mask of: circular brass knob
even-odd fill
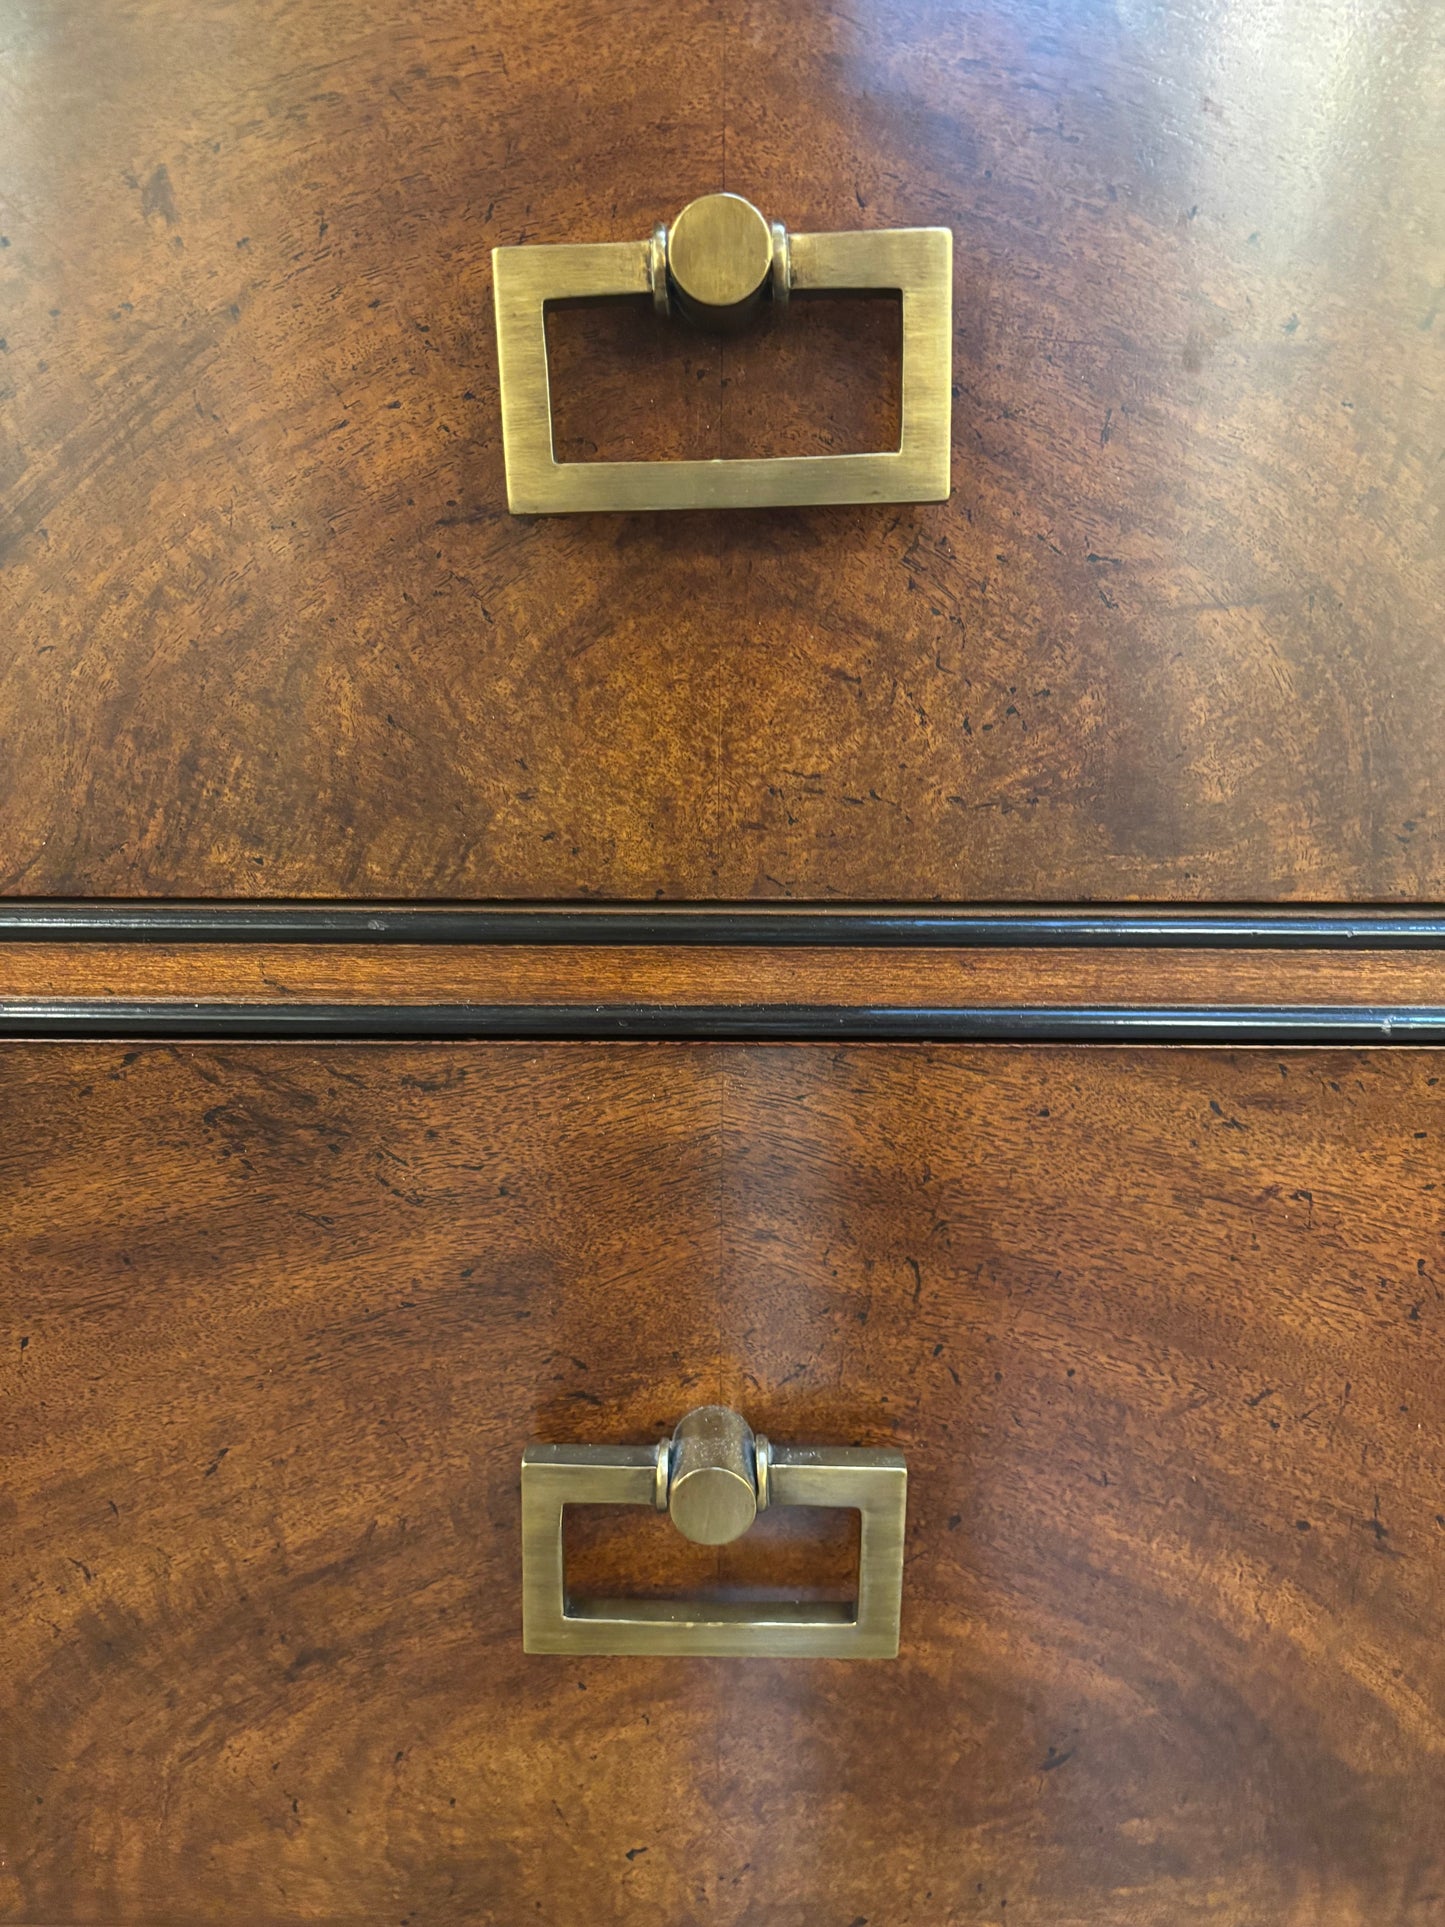
[[[680,1420],[673,1434],[667,1506],[674,1524],[689,1540],[706,1545],[723,1545],[741,1536],[753,1524],[758,1508],[754,1435],[742,1416],[726,1406],[708,1406],[695,1409]]]
[[[692,201],[675,219],[667,234],[667,266],[679,303],[692,319],[710,327],[733,327],[747,318],[761,299],[773,269],[774,230],[760,212],[741,196],[716,192]]]

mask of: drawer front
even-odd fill
[[[142,0],[126,8],[59,0],[14,14],[6,41],[9,135],[0,164],[0,889],[8,893],[219,896],[1376,900],[1445,898],[1440,775],[1439,310],[1442,192],[1433,110],[1445,81],[1435,0],[1285,0],[1266,8],[901,0],[883,7],[435,0],[403,20],[390,5]],[[641,241],[694,197],[722,186],[798,231],[944,224],[954,231],[953,496],[946,504],[537,519],[507,514],[489,250],[518,243]],[[563,458],[819,454],[887,446],[898,428],[898,316],[891,303],[792,301],[787,317],[722,342],[633,308],[558,314],[551,343],[556,445]]]
[[[4,1480],[3,1915],[17,1921],[769,1922],[769,1927],[917,1923],[1426,1922],[1439,1906],[1445,1710],[1440,1164],[1445,1052],[1097,1047],[14,1043],[0,1053]],[[519,1458],[527,1443],[650,1444],[707,1400],[730,1402],[777,1441],[901,1449],[910,1468],[901,1655],[893,1662],[538,1657],[522,1653]],[[571,1551],[580,1577],[674,1589],[846,1584],[850,1545],[813,1520],[770,1514],[771,1534],[704,1557],[651,1517],[585,1520]]]

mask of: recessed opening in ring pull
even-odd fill
[[[861,1515],[849,1508],[782,1507],[765,1510],[741,1538],[718,1548],[687,1541],[666,1516],[634,1506],[591,1505],[565,1507],[563,1529],[569,1606],[584,1606],[587,1599],[698,1602],[711,1606],[789,1604],[850,1605],[857,1597]]]
[[[782,314],[768,308],[739,334],[711,335],[635,301],[549,303],[546,324],[554,451],[558,462],[763,458],[891,451],[901,439],[902,303],[895,293],[794,298]]]

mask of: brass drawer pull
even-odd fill
[[[948,496],[951,410],[952,236],[947,228],[923,228],[792,235],[735,194],[712,194],[696,200],[644,242],[510,246],[493,250],[500,393],[509,508],[516,514],[945,500]],[[548,301],[636,296],[707,327],[738,328],[769,298],[780,304],[796,293],[894,291],[902,294],[902,434],[896,450],[836,455],[637,462],[558,462],[554,453],[544,315]]]
[[[528,1653],[865,1658],[897,1656],[907,1475],[903,1457],[892,1450],[771,1446],[728,1407],[710,1406],[690,1412],[661,1446],[532,1445],[524,1451],[522,1465],[523,1641]],[[666,1510],[683,1535],[703,1544],[724,1544],[746,1532],[759,1509],[782,1505],[856,1509],[861,1515],[858,1594],[854,1602],[789,1602],[763,1606],[691,1601],[568,1599],[566,1590],[562,1528],[564,1506],[583,1504],[636,1505]]]

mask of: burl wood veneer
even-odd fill
[[[1439,453],[1444,416],[1439,110],[1445,55],[1435,0],[1198,0],[1168,8],[1074,0],[880,4],[437,0],[401,13],[389,0],[46,2],[7,11],[0,242],[0,889],[11,894],[1066,898],[1427,900],[1445,897],[1440,741],[1445,679]],[[954,497],[941,506],[527,521],[505,513],[488,266],[495,243],[641,237],[697,194],[723,186],[798,228],[946,223],[956,235]],[[727,344],[613,312],[559,316],[552,335],[560,443],[567,455],[808,451],[875,445],[898,405],[888,304],[835,304]]]
[[[1023,1923],[1025,1927],[1369,1927],[1435,1920],[1445,1888],[1445,1660],[1437,1633],[1445,1560],[1441,1198],[1442,1052],[718,1046],[12,1046],[0,1090],[6,1662],[0,1673],[0,1907],[8,1920],[98,1922],[695,1923]],[[876,1664],[528,1659],[520,1653],[517,1461],[527,1440],[649,1441],[706,1398],[730,1400],[780,1440],[897,1445],[911,1465],[902,1658]],[[843,1548],[801,1532],[774,1549],[785,1573],[835,1583]],[[671,1529],[644,1518],[583,1556],[644,1569]]]

